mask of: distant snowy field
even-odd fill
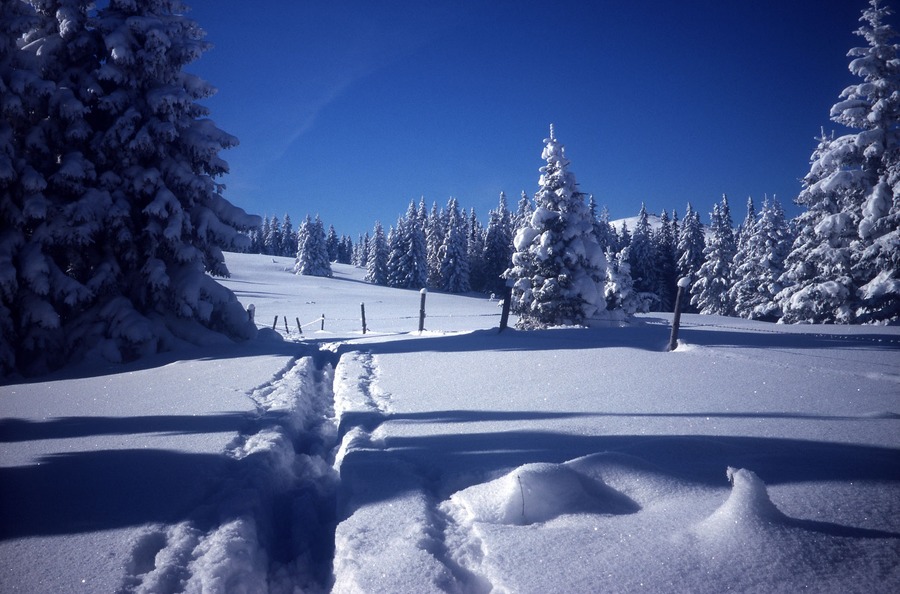
[[[900,590],[900,327],[785,326],[710,316],[684,315],[679,349],[666,353],[670,315],[640,315],[630,326],[497,332],[499,304],[489,299],[428,293],[425,332],[417,333],[420,293],[366,285],[361,270],[336,265],[334,279],[293,276],[289,258],[226,254],[233,277],[225,282],[245,305],[254,304],[261,335],[251,343],[191,347],[126,366],[81,367],[33,382],[0,386],[0,591],[5,592],[681,592],[895,592]],[[360,303],[365,303],[369,333],[361,334]]]

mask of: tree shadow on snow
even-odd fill
[[[0,540],[33,536],[81,533],[154,523],[174,523],[190,517],[195,519],[198,506],[212,494],[238,463],[224,455],[187,453],[163,450],[131,449],[127,450],[101,450],[68,454],[54,454],[41,459],[40,463],[28,466],[0,468]]]
[[[61,417],[40,421],[11,418],[0,419],[0,443],[9,443],[38,440],[76,438],[101,435],[126,435],[146,433],[177,435],[203,433],[239,433],[257,421],[252,420],[249,413],[238,411],[211,415],[159,415],[124,417]]]
[[[384,437],[383,449],[367,449],[349,453],[342,466],[342,475],[356,465],[377,466],[380,462],[390,465],[399,461],[416,467],[419,473],[440,483],[445,476],[471,476],[473,484],[487,476],[533,462],[560,463],[587,455],[606,452],[624,454],[640,459],[661,474],[712,487],[724,487],[726,467],[749,468],[769,485],[805,482],[838,482],[867,481],[900,484],[900,449],[884,447],[782,438],[686,435],[665,435],[653,436],[629,435],[590,436],[538,431],[499,431],[495,432]],[[356,494],[356,504],[367,503],[366,492]],[[438,413],[436,419],[446,416]]]

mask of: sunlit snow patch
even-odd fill
[[[788,519],[770,499],[765,484],[756,474],[749,470],[729,467],[726,472],[732,487],[731,493],[725,503],[696,527],[696,531],[701,535],[713,537],[748,529],[762,528],[768,525],[782,524]]]
[[[535,463],[524,465],[497,479],[467,488],[451,496],[451,501],[464,511],[470,521],[512,525],[524,525],[547,521],[565,514],[585,513],[608,514],[624,514],[638,512],[639,506],[627,497],[598,480],[584,475],[563,464]]]

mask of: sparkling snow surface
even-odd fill
[[[426,294],[426,332],[417,333],[420,292],[385,289],[360,282],[364,271],[337,265],[332,279],[293,276],[291,259],[226,254],[233,277],[225,282],[245,305],[255,304],[259,336],[248,344],[187,349],[130,365],[73,369],[35,382],[0,386],[0,592],[48,592],[664,592],[893,592],[900,589],[900,328],[784,326],[711,316],[683,315],[679,348],[666,353],[670,315],[640,315],[628,326],[497,332],[500,304],[487,298]],[[369,332],[363,336],[359,316],[364,301]]]

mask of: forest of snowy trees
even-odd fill
[[[862,81],[845,89],[831,111],[831,119],[849,131],[841,136],[822,134],[796,202],[806,210],[790,222],[776,196],[764,197],[759,208],[750,197],[741,223],[736,227],[726,195],[712,207],[707,226],[690,203],[680,221],[675,210],[652,216],[642,205],[633,229],[612,225],[605,209],[598,214],[594,200],[579,191],[553,129],[545,143],[539,188],[533,201],[523,192],[515,212],[511,212],[502,193],[485,229],[471,210],[467,215],[454,198],[441,210],[414,203],[386,234],[380,223],[354,246],[348,238],[332,239],[332,245],[346,246],[337,259],[331,251],[329,258],[366,267],[369,282],[403,288],[429,288],[453,292],[499,293],[508,278],[514,287],[514,307],[527,325],[582,321],[601,311],[672,311],[678,278],[691,279],[688,311],[791,323],[837,323],[896,322],[900,317],[900,74],[900,45],[886,18],[893,13],[878,0],[871,0],[857,32],[869,45],[850,50],[850,71]]]
[[[217,128],[198,102],[214,93],[211,85],[181,70],[207,48],[202,31],[177,0],[111,0],[98,9],[80,0],[11,0],[0,3],[0,99],[0,372],[40,373],[82,356],[122,361],[169,348],[173,342],[210,331],[244,339],[255,331],[234,295],[211,278],[227,274],[222,249],[295,257],[297,274],[330,276],[333,261],[365,267],[367,281],[391,287],[500,294],[509,286],[522,327],[581,322],[601,316],[672,310],[678,278],[690,278],[689,311],[792,323],[884,323],[900,321],[900,47],[886,17],[893,13],[878,0],[870,0],[857,33],[867,44],[850,50],[850,72],[860,80],[841,92],[829,115],[846,133],[822,133],[796,201],[804,211],[790,222],[775,196],[751,201],[737,226],[727,197],[713,205],[707,226],[691,203],[680,218],[675,210],[651,216],[642,205],[632,229],[610,223],[608,212],[579,189],[553,128],[545,142],[539,186],[532,199],[524,191],[513,209],[503,193],[484,224],[453,197],[442,207],[414,201],[387,230],[380,222],[354,241],[308,215],[295,230],[289,215],[259,219],[228,203],[218,178],[229,170],[219,153],[238,140]]]

